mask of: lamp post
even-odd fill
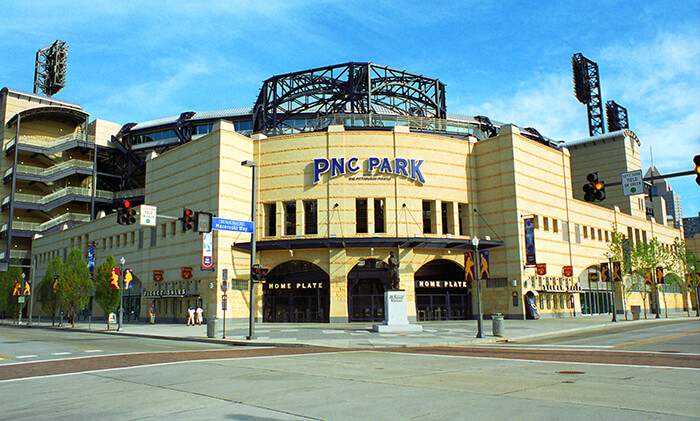
[[[126,261],[123,255],[120,260],[121,268],[120,266],[119,281],[119,292],[120,296],[119,300],[118,317],[118,324],[117,331],[121,331],[120,330],[122,324],[123,310],[123,284],[124,274],[123,276],[124,266]]]
[[[474,248],[475,252],[475,280],[477,287],[477,310],[478,314],[477,325],[477,338],[484,338],[483,328],[482,330],[483,318],[481,304],[481,297],[480,274],[480,258],[478,248],[480,239],[476,236],[472,238],[472,244]]]
[[[609,265],[609,269],[608,273],[609,279],[611,285],[612,297],[612,322],[617,322],[616,314],[615,291],[615,272],[612,260],[612,255],[608,253]]]
[[[30,270],[31,272],[30,277],[31,283],[30,292],[29,315],[28,322],[28,326],[31,326],[32,322],[33,314],[34,294],[35,290],[35,276],[36,258],[31,260]]]
[[[21,326],[22,306],[23,308],[24,293],[23,289],[24,285],[25,273],[23,272],[22,271],[21,276],[22,280],[20,286],[20,293],[18,297],[19,305],[19,309],[18,322]]]
[[[257,205],[257,162],[250,160],[241,161],[241,165],[252,169],[252,192],[251,217],[253,224],[253,230],[251,240],[250,262],[249,305],[249,333],[246,339],[250,340],[255,339],[254,327],[255,323],[255,281],[253,278],[253,272],[252,270],[256,262],[256,253]]]

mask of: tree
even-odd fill
[[[111,274],[112,268],[116,267],[114,257],[110,255],[97,269],[95,277],[95,299],[102,308],[108,313],[116,312],[119,305],[119,290],[110,288]],[[110,326],[108,321],[107,325],[108,331]]]
[[[649,275],[653,276],[656,267],[661,266],[670,260],[669,253],[662,247],[656,238],[653,238],[650,242],[646,243],[642,242],[637,243],[633,253],[634,259],[639,272],[645,277]],[[660,315],[660,304],[658,301],[658,283],[652,286],[655,294],[657,317]]]
[[[61,267],[59,274],[58,291],[58,301],[61,306],[68,309],[73,309],[74,315],[81,311],[88,305],[93,288],[93,284],[85,261],[82,257],[82,253],[78,248],[74,248],[70,253],[66,261]],[[74,328],[74,316],[71,321]]]
[[[610,242],[608,244],[610,252],[606,253],[609,259],[612,261],[621,263],[622,281],[620,287],[621,292],[624,297],[623,306],[623,311],[627,320],[627,312],[624,304],[629,301],[631,294],[642,289],[644,282],[640,282],[640,278],[634,272],[635,257],[632,252],[633,246],[628,243],[627,246],[628,250],[626,250],[625,243],[627,240],[624,234],[617,230],[617,225],[613,223],[613,229]],[[613,289],[616,284],[613,281]],[[645,296],[642,297],[645,301]],[[645,307],[646,310],[646,303],[644,303]]]
[[[4,312],[5,317],[10,314],[14,320],[18,315],[21,308],[17,296],[13,296],[14,285],[15,281],[22,281],[22,268],[15,266],[10,266],[7,272],[3,272],[0,276],[0,312]],[[19,264],[14,260],[13,265]]]
[[[37,289],[37,301],[42,305],[42,311],[49,313],[52,318],[52,325],[55,325],[55,320],[59,305],[58,304],[58,294],[54,288],[55,276],[59,276],[62,264],[60,257],[57,257],[50,261],[45,274]]]
[[[695,272],[700,266],[700,261],[687,246],[684,240],[676,238],[674,242],[673,250],[671,253],[670,265],[668,269],[677,276],[672,279],[683,294],[684,300],[684,305],[690,317],[690,305],[687,301],[688,291],[696,285],[695,276]]]

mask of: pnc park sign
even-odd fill
[[[421,172],[420,168],[424,160],[398,158],[387,158],[371,157],[361,162],[359,158],[355,157],[349,158],[330,158],[332,159],[318,158],[314,159],[314,184],[319,182],[322,174],[330,173],[330,178],[334,178],[348,173],[353,174],[363,171],[365,177],[358,177],[358,179],[371,179],[376,174],[380,175],[385,174],[392,174],[420,182],[425,184],[425,180]]]

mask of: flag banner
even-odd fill
[[[31,282],[32,281],[28,280],[24,282],[23,295],[27,296],[31,295]]]
[[[55,294],[58,290],[59,277],[60,276],[56,275],[54,276],[53,291]]]
[[[526,265],[535,265],[536,263],[535,247],[534,228],[534,218],[528,218],[524,219],[525,239]]]
[[[202,258],[201,269],[212,269],[213,265],[213,259],[212,236],[212,232],[202,233]]]
[[[19,296],[21,292],[21,282],[17,280],[14,281],[13,292],[13,296]]]
[[[659,284],[664,284],[664,272],[663,267],[659,266],[660,267],[656,267],[656,282]]]
[[[489,251],[481,251],[479,252],[480,260],[480,279],[489,279],[490,277],[489,260]]]
[[[110,289],[119,289],[119,284],[120,268],[115,267],[111,269],[110,284]]]
[[[126,289],[132,289],[133,273],[133,269],[126,269],[124,270],[123,283],[123,288]]]
[[[601,263],[600,267],[601,271],[601,282],[610,282],[610,278],[609,263]]]
[[[614,262],[612,263],[613,271],[613,281],[616,282],[622,282],[622,267],[621,262]]]
[[[474,253],[475,252],[471,251],[466,252],[464,257],[465,261],[464,268],[465,266],[465,280],[470,281],[474,280],[476,278],[475,273],[475,266]]]

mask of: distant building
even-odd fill
[[[668,224],[679,230],[683,231],[683,224],[681,198],[678,194],[674,192],[670,184],[664,179],[654,180],[654,188],[656,188],[656,196],[662,197],[665,201],[666,218],[668,219]],[[661,175],[661,174],[656,167],[650,167],[645,174],[645,178],[650,177],[652,173],[656,176]],[[659,219],[657,215],[657,220]]]
[[[683,218],[684,238],[687,239],[693,238],[696,234],[700,233],[700,213],[699,211],[698,216],[694,217]]]

